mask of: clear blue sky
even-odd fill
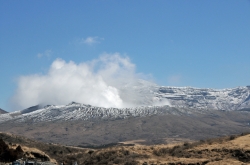
[[[113,53],[118,52],[129,57],[132,63],[136,65],[136,73],[151,74],[156,83],[167,86],[189,86],[203,88],[226,88],[250,85],[250,0],[211,0],[207,1],[195,0],[186,1],[182,0],[127,0],[123,1],[111,0],[98,0],[84,1],[76,0],[70,1],[62,0],[58,1],[44,0],[40,1],[28,0],[19,1],[9,0],[0,0],[0,71],[1,75],[0,86],[0,108],[8,110],[8,102],[16,90],[18,77],[35,74],[45,74],[54,60],[60,58],[67,62],[71,60],[77,63],[96,59],[103,53]]]

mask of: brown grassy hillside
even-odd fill
[[[234,135],[225,137],[194,142],[189,142],[164,145],[152,145],[148,146],[144,145],[124,146],[120,145],[98,149],[87,149],[51,144],[47,144],[13,135],[0,133],[0,138],[4,140],[8,144],[14,146],[20,145],[23,151],[36,151],[47,155],[51,161],[55,160],[57,163],[64,162],[67,164],[72,164],[72,162],[76,161],[80,164],[90,165],[106,164],[146,165],[188,165],[195,165],[202,164],[213,165],[218,164],[222,165],[233,164],[237,165],[250,164],[250,134]]]

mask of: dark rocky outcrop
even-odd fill
[[[1,138],[0,140],[0,161],[3,162],[9,162],[14,161],[18,159],[22,158],[23,152],[22,148],[20,147],[22,146],[19,146],[15,149],[9,148],[9,147]]]

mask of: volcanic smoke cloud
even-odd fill
[[[103,107],[115,107],[119,108],[132,106],[132,104],[126,101],[125,95],[121,98],[120,88],[126,83],[129,83],[137,80],[138,76],[135,72],[135,66],[128,57],[122,57],[119,53],[113,54],[104,54],[97,59],[87,62],[77,64],[72,61],[66,62],[62,59],[56,59],[52,64],[47,74],[43,75],[38,74],[25,76],[21,76],[18,81],[18,88],[12,100],[16,108],[20,108],[20,109],[39,104],[48,105],[46,104],[60,105],[64,105],[73,101],[86,104]],[[134,95],[130,92],[130,97]]]

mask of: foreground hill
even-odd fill
[[[136,145],[132,144],[128,145],[122,144],[118,144],[112,147],[109,147],[97,149],[79,148],[59,145],[43,143],[18,136],[9,134],[0,133],[0,139],[3,139],[4,145],[8,144],[10,146],[15,150],[19,150],[18,154],[31,154],[36,159],[42,156],[46,158],[47,161],[55,162],[59,164],[64,161],[66,165],[76,162],[79,164],[90,165],[94,164],[96,165],[100,164],[141,165],[163,165],[161,164],[170,165],[175,165],[208,164],[206,165],[224,164],[245,165],[250,163],[250,134],[233,135],[214,139],[203,140],[195,142],[190,142],[161,145],[152,145],[148,146],[144,145]],[[0,150],[0,156],[7,150]]]
[[[35,159],[44,161],[48,161],[54,163],[55,163],[59,160],[62,160],[58,157],[62,157],[62,154],[67,154],[73,152],[78,152],[81,150],[71,147],[70,149],[66,146],[50,144],[44,143],[30,139],[24,137],[11,134],[7,133],[0,133],[0,162],[5,162],[14,161],[21,158],[30,160],[35,160]],[[55,154],[56,152],[61,153],[60,155]]]

